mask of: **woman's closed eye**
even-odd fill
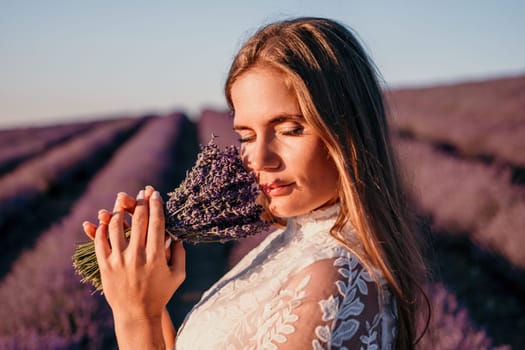
[[[243,135],[239,135],[238,142],[241,143],[245,143],[253,141],[255,139],[255,135],[249,134],[245,134]]]
[[[302,127],[296,127],[298,128],[289,129],[279,132],[283,135],[290,136],[298,136],[303,135],[304,132],[304,128]]]
[[[278,134],[284,135],[287,136],[299,136],[304,134],[304,126],[302,125],[296,124],[298,125],[294,125],[284,126],[281,128],[277,129]]]
[[[284,136],[302,136],[305,131],[305,125],[300,123],[292,122],[284,122],[274,126],[267,131],[271,133],[273,132],[275,136],[283,135]],[[236,131],[239,137],[238,139],[239,143],[247,143],[255,141],[258,137],[256,132],[248,128],[238,128]]]

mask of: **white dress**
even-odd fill
[[[286,228],[272,233],[257,247],[245,256],[240,262],[205,293],[186,318],[178,332],[175,349],[179,350],[220,349],[393,349],[396,335],[395,324],[395,301],[385,282],[381,282],[383,298],[379,295],[377,286],[356,256],[328,234],[335,221],[340,207],[336,204],[309,214],[289,219]],[[353,237],[353,230],[350,226],[344,233],[349,237]]]

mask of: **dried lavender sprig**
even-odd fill
[[[265,230],[269,228],[270,223],[261,220],[263,207],[255,202],[260,193],[253,174],[247,171],[243,165],[237,147],[230,146],[221,151],[212,139],[208,144],[201,147],[195,164],[177,189],[170,193],[165,206],[166,220],[166,233],[177,239],[191,243],[224,242],[244,238]],[[78,246],[73,257],[73,264],[75,271],[83,277],[81,282],[91,282],[96,289],[102,291],[99,268],[96,260],[93,241]],[[126,231],[126,237],[129,238],[129,231]]]
[[[262,206],[255,203],[259,190],[253,175],[244,168],[237,147],[231,145],[221,152],[213,140],[207,145],[202,147],[196,163],[177,190],[171,193],[166,205],[167,219],[166,227],[168,232],[181,239],[196,243],[200,241],[225,241],[250,236],[252,231],[259,232],[269,226],[261,221]],[[215,226],[220,229],[214,231]]]

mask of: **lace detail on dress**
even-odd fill
[[[323,326],[318,326],[315,331],[318,339],[315,339],[312,344],[315,350],[327,349],[321,343],[325,344],[329,348],[336,345],[339,348],[356,334],[360,326],[360,320],[365,306],[361,301],[359,295],[368,296],[368,288],[367,283],[373,282],[367,271],[363,269],[358,269],[359,262],[355,256],[350,256],[350,258],[344,257],[339,258],[334,261],[334,266],[339,267],[338,272],[344,278],[335,282],[338,291],[338,295],[331,295],[326,299],[319,302],[320,307],[323,313],[322,321],[332,321],[332,328],[327,325]],[[368,335],[360,338],[362,342],[373,349],[377,349],[377,332],[374,330],[379,323],[381,314],[375,314],[372,324],[367,320],[365,321]]]
[[[390,312],[390,295],[384,290],[389,297],[381,302],[377,285],[355,255],[330,236],[329,231],[336,219],[339,209],[338,204],[288,221],[287,228],[271,234],[203,295],[201,299],[187,317],[178,333],[176,346],[177,350],[194,349],[328,349],[332,348],[349,349],[388,349],[395,338],[394,317]],[[349,226],[344,235],[352,236],[354,230]]]
[[[286,335],[289,335],[295,332],[295,327],[292,325],[299,319],[298,315],[294,313],[294,309],[300,304],[305,295],[304,287],[308,284],[311,276],[306,276],[297,287],[292,290],[285,290],[280,293],[280,298],[276,301],[278,305],[274,308],[281,311],[272,315],[270,307],[265,308],[262,315],[262,319],[267,321],[264,321],[254,337],[253,342],[258,345],[252,349],[277,349],[275,343],[284,343],[287,339]],[[284,301],[285,299],[290,299],[286,304]]]

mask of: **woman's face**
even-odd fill
[[[302,114],[295,92],[284,83],[285,76],[277,70],[256,67],[245,72],[235,81],[231,88],[231,97],[234,109],[234,129],[240,136],[242,157],[246,167],[255,172],[259,183],[268,200],[270,212],[277,217],[285,218],[304,214],[336,201],[338,174],[334,164],[318,133],[307,123]]]

